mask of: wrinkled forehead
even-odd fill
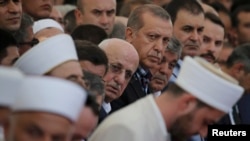
[[[109,63],[112,64],[120,64],[123,68],[131,70],[133,72],[135,71],[138,65],[138,56],[137,54],[133,52],[128,49],[129,50],[114,50],[108,54]]]

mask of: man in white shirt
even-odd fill
[[[119,141],[170,141],[182,141],[189,138],[191,136],[198,133],[204,137],[207,133],[208,125],[216,122],[223,116],[228,113],[234,104],[239,100],[243,93],[243,88],[236,83],[237,81],[228,75],[222,72],[214,66],[203,59],[198,57],[192,58],[188,56],[184,58],[180,73],[176,81],[163,93],[155,99],[152,94],[110,115],[95,131],[89,139],[89,141],[108,141],[112,140]]]

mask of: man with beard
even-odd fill
[[[181,48],[182,48],[181,44],[177,39],[173,37],[170,41],[168,45],[165,50],[165,53],[163,54],[163,58],[157,69],[156,73],[152,76],[152,78],[150,82],[150,87],[153,92],[154,96],[158,96],[162,93],[161,92],[163,89],[167,84],[171,75],[172,75],[173,69],[175,66],[177,62],[180,57],[181,53]]]
[[[137,68],[139,63],[139,58],[138,54],[133,46],[129,43],[121,39],[113,38],[111,39],[107,39],[103,41],[99,44],[99,47],[104,50],[108,58],[109,66],[108,72],[106,74],[103,78],[105,82],[105,95],[103,103],[100,112],[99,122],[101,122],[108,114],[111,111],[111,107],[110,102],[120,97],[127,86],[127,85]]]
[[[171,19],[173,23],[173,34],[182,44],[183,45],[181,58],[179,59],[177,64],[170,79],[170,82],[174,82],[178,75],[180,68],[181,68],[182,60],[185,56],[189,56],[193,57],[198,55],[199,53],[200,48],[201,44],[201,38],[202,32],[204,28],[204,13],[203,9],[199,3],[195,0],[173,0],[165,7],[164,7],[166,11],[168,11],[171,16]]]
[[[157,68],[162,59],[163,54],[172,36],[173,25],[171,21],[170,16],[164,9],[156,5],[150,4],[146,4],[141,6],[140,6],[133,10],[128,19],[125,38],[128,42],[132,44],[137,51],[139,55],[139,65],[137,69],[121,97],[119,99],[115,100],[111,103],[112,107],[112,112],[113,112],[132,103],[137,100],[151,93],[149,89],[149,82],[152,76],[155,72],[150,71]]]
[[[239,99],[243,93],[243,88],[237,84],[237,81],[225,73],[222,72],[211,64],[199,57],[192,58],[188,56],[184,58],[180,73],[176,81],[164,92],[158,97],[154,98],[154,95],[149,95],[122,109],[110,115],[94,132],[89,139],[89,141],[108,141],[112,140],[127,141],[170,141],[170,137],[172,141],[183,141],[193,135],[198,133],[203,136],[207,136],[208,125],[216,122],[224,115],[229,112],[232,107]]]
[[[245,103],[244,101],[248,99],[249,101],[250,87],[250,60],[250,44],[248,43],[249,44],[244,44],[239,46],[234,49],[232,53],[229,57],[225,64],[221,67],[222,71],[226,72],[227,73],[239,81],[239,85],[241,85],[245,90],[245,95],[243,95],[242,100],[237,103],[229,114],[229,115],[224,118],[221,123],[234,125],[235,124],[250,124],[250,119],[249,106],[249,102]],[[238,115],[232,115],[234,114],[234,110],[238,112]],[[238,111],[238,105],[240,105],[239,109]],[[239,121],[236,121],[238,117]],[[243,110],[242,112],[240,111]]]
[[[222,50],[224,38],[225,36],[224,26],[220,19],[215,15],[211,13],[205,13],[205,19],[204,26],[204,30],[202,34],[203,40],[200,51],[200,56],[207,60],[207,61],[211,63],[215,63],[220,54],[221,49]]]

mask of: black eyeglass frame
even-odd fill
[[[35,38],[34,37],[31,41],[27,42],[21,42],[17,44],[20,45],[29,45],[33,47],[35,45],[39,43],[39,40]]]

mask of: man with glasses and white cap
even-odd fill
[[[177,80],[164,92],[158,97],[154,98],[154,96],[150,95],[110,115],[95,131],[89,139],[89,141],[108,141],[112,140],[127,141],[150,141],[154,140],[159,141],[170,141],[170,137],[172,141],[182,141],[187,139],[191,136],[198,133],[203,136],[207,135],[208,125],[212,124],[219,120],[222,116],[229,112],[232,107],[239,99],[242,96],[244,89],[238,85],[236,80],[221,71],[206,61],[198,57],[192,58],[188,56],[185,57]]]
[[[81,85],[83,85],[83,81],[82,79],[83,75],[78,59],[75,47],[73,40],[69,35],[65,34],[61,34],[49,38],[42,42],[41,42],[23,54],[17,61],[13,66],[18,68],[26,74],[29,75],[46,75],[51,76],[58,77],[74,81],[80,84]]]
[[[4,141],[3,125],[6,124],[9,115],[11,111],[10,108],[14,101],[14,99],[18,93],[17,88],[18,87],[19,87],[24,77],[23,73],[17,69],[8,67],[0,66],[0,141]]]
[[[35,76],[31,76],[24,79],[22,83],[18,89],[19,93],[18,94],[15,101],[12,106],[12,112],[9,119],[9,123],[4,126],[4,129],[6,133],[6,141],[48,141],[67,141],[71,138],[73,130],[74,124],[79,117],[80,112],[85,102],[86,97],[86,93],[84,89],[78,85],[69,81],[58,78],[45,77]]]

